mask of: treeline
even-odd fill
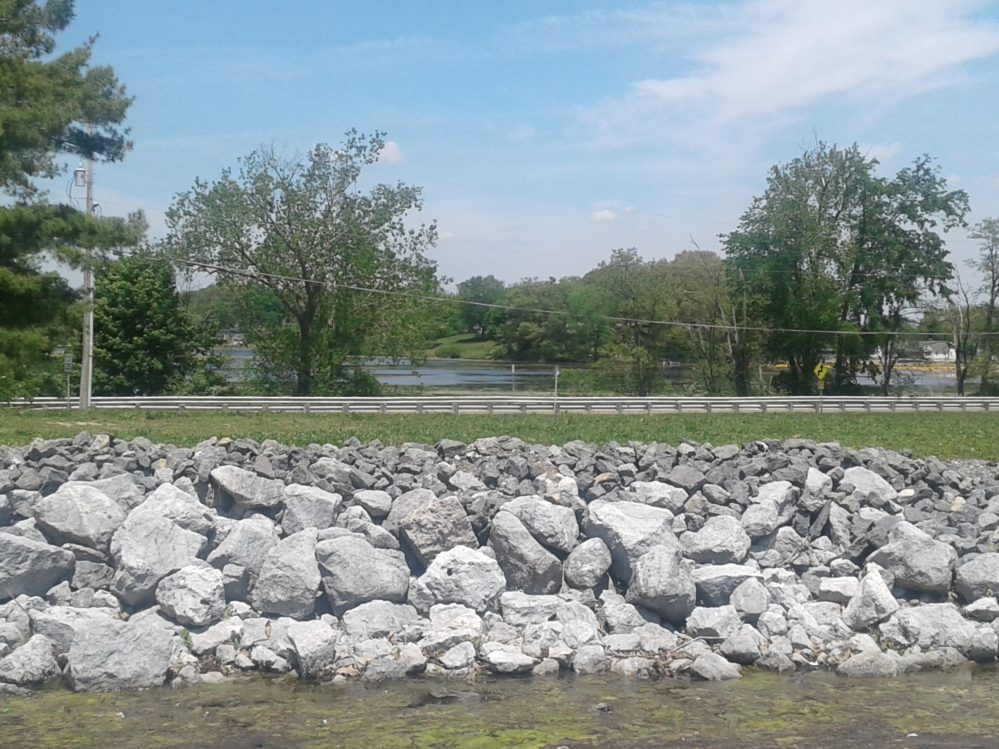
[[[889,178],[855,145],[844,149],[819,143],[791,162],[771,168],[764,193],[754,198],[734,229],[721,237],[723,256],[691,249],[668,260],[644,260],[636,249],[620,249],[584,276],[504,284],[489,276],[466,279],[452,295],[429,254],[438,238],[435,222],[418,223],[422,190],[406,184],[371,184],[370,172],[385,145],[385,135],[349,132],[338,146],[319,144],[302,157],[286,157],[269,149],[255,150],[230,169],[177,195],[166,215],[167,236],[148,243],[142,215],[108,219],[48,203],[37,182],[61,173],[59,159],[118,161],[131,149],[124,122],[131,99],[110,68],[89,66],[92,41],[57,55],[55,36],[72,21],[72,0],[15,3],[0,19],[0,188],[6,199],[0,210],[0,399],[63,393],[63,355],[80,366],[82,299],[59,275],[42,270],[46,258],[96,271],[94,393],[114,395],[225,392],[216,347],[234,334],[255,352],[248,387],[261,394],[372,394],[379,383],[353,364],[357,356],[420,360],[434,340],[458,331],[491,344],[496,356],[513,361],[588,362],[585,387],[644,396],[663,388],[663,363],[684,362],[693,369],[697,392],[749,394],[771,387],[799,395],[816,391],[815,366],[828,364],[827,392],[854,393],[862,376],[872,376],[886,393],[898,381],[897,364],[922,339],[935,335],[953,347],[959,392],[974,377],[986,393],[994,389],[999,288],[999,221],[988,219],[971,229],[980,246],[973,284],[963,283],[945,248],[943,233],[966,225],[968,195],[950,188],[926,155]],[[177,280],[212,284],[206,292],[180,294]],[[774,383],[760,377],[762,365],[787,364]]]

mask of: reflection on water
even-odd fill
[[[999,731],[999,679],[994,671],[959,669],[952,672],[918,675],[889,680],[847,680],[820,672],[789,677],[749,671],[741,681],[713,684],[666,681],[648,682],[591,677],[484,680],[474,684],[414,680],[373,686],[307,686],[288,681],[256,679],[239,683],[125,694],[79,695],[60,690],[25,699],[0,698],[0,747],[208,747],[212,749],[338,747],[345,749],[486,749],[491,747],[641,749],[656,747],[693,747],[716,749],[905,747],[993,747]]]

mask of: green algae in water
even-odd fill
[[[175,690],[91,695],[52,690],[30,698],[0,698],[0,747],[186,748],[232,749],[246,747],[301,749],[313,747],[352,749],[537,749],[561,746],[635,748],[683,746],[713,748],[910,746],[985,746],[999,731],[999,672],[963,669],[954,672],[928,674],[889,680],[852,681],[818,673],[790,677],[749,671],[743,680],[718,684],[688,684],[684,682],[643,682],[598,678],[488,680],[474,684],[416,681],[371,686],[310,686],[287,681],[261,679]],[[442,689],[451,695],[445,704],[423,698]],[[610,710],[594,709],[602,701]]]

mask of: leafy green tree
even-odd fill
[[[96,37],[67,52],[56,53],[55,34],[66,29],[73,17],[73,0],[49,0],[43,3],[27,0],[0,0],[0,190],[8,197],[0,215],[0,398],[61,392],[62,367],[51,358],[54,349],[79,335],[68,327],[76,314],[71,307],[75,296],[60,277],[40,270],[43,252],[78,268],[86,258],[110,248],[134,243],[145,228],[140,215],[122,219],[95,219],[68,207],[47,205],[36,180],[59,175],[61,153],[110,161],[120,159],[131,146],[121,125],[131,101],[110,67],[90,67],[89,60]]]
[[[999,344],[996,340],[996,334],[999,327],[999,219],[987,218],[972,227],[971,238],[979,241],[979,256],[970,260],[969,264],[979,273],[981,280],[979,291],[982,299],[983,311],[983,336],[979,346],[977,368],[980,373],[980,393],[991,394],[994,389],[991,380],[992,372]]]
[[[384,144],[383,133],[366,136],[350,130],[339,149],[321,143],[303,158],[285,159],[270,150],[257,150],[242,160],[238,173],[227,170],[212,184],[198,180],[190,191],[178,195],[167,213],[168,244],[174,256],[190,266],[210,272],[223,285],[241,288],[249,284],[267,287],[281,306],[283,320],[276,325],[263,320],[248,336],[262,377],[277,391],[290,387],[298,395],[355,391],[371,382],[359,383],[347,361],[353,355],[418,356],[425,348],[427,314],[419,296],[437,293],[436,266],[425,254],[437,239],[434,223],[413,228],[407,222],[408,215],[421,207],[421,189],[401,184],[376,186],[365,192],[357,187],[365,168],[375,163]]]
[[[60,171],[56,156],[62,152],[73,151],[82,155],[111,161],[120,159],[131,146],[121,125],[131,101],[110,67],[88,65],[96,36],[76,48],[60,54],[55,53],[55,34],[66,29],[73,18],[73,0],[48,0],[43,3],[30,0],[0,0],[0,177],[0,189],[22,199],[38,194],[35,179],[55,176]]]
[[[221,388],[225,381],[215,371],[219,363],[211,350],[217,340],[211,327],[194,322],[183,304],[176,287],[174,271],[166,259],[159,257],[132,256],[111,263],[98,274],[95,291],[94,388],[96,394],[113,396],[156,395],[172,392],[208,394]]]
[[[875,175],[876,161],[865,156],[856,145],[843,149],[821,143],[792,162],[772,167],[765,191],[742,216],[738,230],[723,237],[731,277],[740,279],[738,290],[758,325],[773,329],[763,337],[766,355],[789,362],[786,384],[791,393],[814,393],[813,369],[829,350],[835,352],[835,389],[848,388],[859,370],[868,369],[880,374],[887,389],[897,352],[895,338],[922,295],[948,293],[946,282],[952,272],[939,231],[961,225],[968,206],[964,191],[949,191],[929,157],[922,157],[891,180]],[[882,367],[876,367],[875,348],[882,351]]]
[[[481,340],[485,337],[487,324],[490,308],[478,305],[483,304],[495,304],[501,299],[506,290],[505,284],[491,275],[486,276],[474,276],[458,284],[458,298],[467,302],[472,302],[478,304],[458,304],[458,314],[463,330],[473,334]]]

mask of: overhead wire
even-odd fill
[[[210,273],[224,273],[251,279],[266,278],[270,280],[307,284],[318,284],[328,288],[412,299],[427,302],[455,304],[513,312],[541,314],[573,318],[579,315],[566,310],[521,306],[468,300],[453,296],[435,295],[397,289],[386,289],[305,278],[298,276],[235,268],[218,264],[172,257],[171,261]],[[711,323],[702,323],[609,315],[592,315],[597,319],[618,323],[678,328],[688,330],[712,330],[738,332],[777,333],[809,335],[912,337],[930,338],[951,337],[950,333],[899,331],[872,331],[789,328]],[[975,334],[984,337],[999,336],[999,332],[984,332]]]

